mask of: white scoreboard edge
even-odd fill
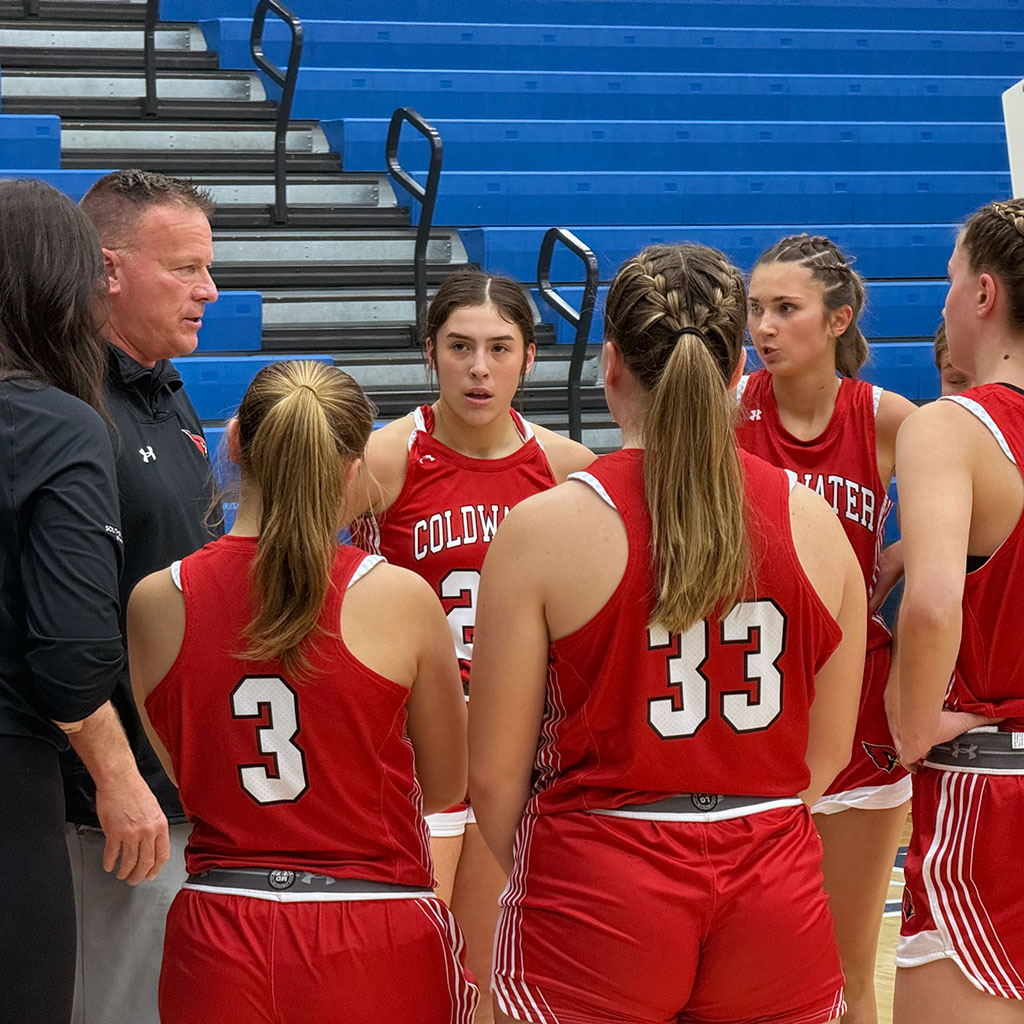
[[[1024,79],[1005,91],[1002,98],[1009,160],[1014,198],[1024,197]]]

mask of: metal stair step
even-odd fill
[[[39,50],[72,50],[79,54],[91,51],[136,51],[141,55],[144,50],[144,33],[142,28],[115,23],[83,24],[79,22],[46,22],[38,25],[34,19],[18,25],[0,25],[0,51],[13,52],[18,49]],[[163,22],[154,35],[158,52],[180,51],[209,53],[204,36],[196,24]]]
[[[144,75],[127,72],[104,73],[100,72],[72,72],[66,73],[16,71],[3,74],[2,91],[5,108],[12,101],[32,99],[63,100],[137,99],[146,96]],[[217,71],[180,75],[163,75],[157,81],[157,98],[163,100],[186,100],[250,102],[262,102],[267,98],[262,85],[256,74]]]
[[[290,265],[328,265],[333,262],[352,264],[365,263],[404,262],[411,263],[414,253],[416,233],[412,228],[406,230],[348,231],[313,230],[299,231],[284,229],[272,232],[260,231],[217,232],[214,239],[214,259],[218,269],[224,265],[269,265],[275,263],[286,263]],[[435,227],[431,232],[425,258],[432,263],[465,262],[466,254],[457,230]]]
[[[415,229],[407,228],[398,230],[291,230],[235,232],[216,231],[214,242],[214,277],[219,287],[271,289],[289,288],[310,289],[369,287],[383,285],[411,288],[414,282]],[[427,282],[437,286],[453,269],[466,265],[467,255],[455,229],[434,229],[427,247]]]
[[[328,176],[290,177],[287,182],[286,193],[289,208],[356,206],[373,207],[398,205],[387,175],[357,174]],[[196,175],[193,180],[211,192],[219,206],[226,208],[237,206],[247,207],[268,205],[274,202],[274,183],[271,175],[258,176]]]
[[[410,261],[387,264],[375,264],[364,261],[358,263],[306,264],[291,266],[281,263],[226,265],[216,265],[211,271],[219,288],[243,289],[287,288],[292,287],[297,289],[367,287],[382,285],[412,288],[414,284],[414,269]],[[437,286],[460,265],[428,264],[426,271],[427,286]]]
[[[273,125],[254,125],[247,121],[202,124],[191,121],[154,123],[150,122],[129,123],[119,122],[67,121],[62,124],[61,141],[62,152],[65,156],[81,151],[97,152],[107,150],[139,152],[196,151],[205,156],[217,153],[247,153],[274,154],[275,129]],[[318,121],[292,121],[285,137],[288,153],[330,154],[330,147]]]

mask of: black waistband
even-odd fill
[[[265,869],[238,868],[234,869],[213,869],[197,875],[188,875],[187,885],[231,889],[244,889],[277,892],[287,891],[328,893],[333,895],[354,894],[361,895],[384,894],[423,893],[423,887],[403,885],[352,878],[342,878],[287,868]]]
[[[997,732],[968,732],[946,743],[935,745],[923,760],[926,765],[935,767],[994,774],[1024,774],[1024,733]]]

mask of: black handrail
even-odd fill
[[[389,173],[421,206],[415,245],[414,270],[417,338],[421,340],[425,329],[427,304],[426,255],[437,197],[443,158],[443,145],[439,132],[411,108],[399,108],[394,111],[390,122],[386,144],[386,162]],[[425,186],[421,185],[401,167],[398,157],[399,142],[403,122],[408,122],[428,140],[430,147],[430,162]]]
[[[250,51],[255,64],[269,76],[282,90],[278,108],[275,132],[275,197],[273,207],[273,221],[277,224],[286,224],[288,219],[286,163],[287,145],[287,135],[303,44],[303,30],[300,20],[278,0],[260,0],[255,10],[250,36]],[[265,55],[263,49],[263,34],[266,15],[268,10],[278,16],[290,28],[291,42],[287,67],[283,74]]]
[[[592,251],[571,232],[564,228],[552,227],[545,233],[538,256],[537,283],[540,295],[560,316],[576,329],[567,382],[569,427],[570,438],[578,442],[582,442],[581,377],[596,300],[599,276],[598,262]],[[551,285],[551,264],[556,241],[560,242],[581,259],[585,268],[584,292],[579,311],[575,310]]]
[[[143,116],[150,118],[158,117],[157,79],[156,74],[156,28],[159,17],[159,0],[147,0],[146,7],[144,31],[144,58],[145,96],[143,100]]]

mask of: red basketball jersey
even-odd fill
[[[648,803],[682,791],[792,798],[810,782],[805,757],[815,674],[836,647],[842,634],[798,564],[789,522],[789,481],[785,473],[741,452],[752,558],[758,581],[745,600],[724,618],[713,617],[676,636],[647,626],[654,602],[655,582],[650,557],[651,525],[644,495],[642,451],[629,449],[597,459],[585,473],[572,475],[591,486],[622,515],[630,550],[622,580],[605,606],[581,629],[550,644],[547,699],[536,763],[535,792],[529,809],[536,813]]]
[[[434,411],[428,404],[414,411],[415,428],[410,435],[405,483],[397,499],[375,522],[369,515],[353,525],[353,540],[361,546],[384,555],[390,563],[411,569],[430,583],[441,600],[451,628],[464,684],[468,684],[480,572],[489,543],[508,510],[526,497],[554,486],[556,481],[545,454],[531,428],[514,410],[509,410],[523,445],[513,453],[500,459],[468,458],[434,439]]]
[[[882,389],[861,381],[843,378],[832,417],[826,429],[815,439],[802,442],[782,426],[773,390],[771,373],[761,369],[742,380],[738,392],[741,410],[736,439],[742,448],[775,466],[794,471],[800,481],[828,501],[842,524],[860,564],[869,596],[876,580],[878,556],[883,542],[885,522],[892,506],[887,493],[888,484],[879,478],[876,449],[875,414]],[[891,635],[879,615],[869,619],[867,649],[872,650],[891,642]]]
[[[335,876],[427,887],[433,885],[428,836],[421,812],[421,796],[414,772],[414,752],[406,732],[408,690],[366,667],[352,655],[339,635],[340,609],[348,586],[379,560],[355,548],[339,546],[320,625],[328,633],[317,638],[311,659],[317,674],[299,683],[290,679],[279,661],[253,662],[235,656],[242,630],[250,619],[249,569],[256,552],[256,538],[227,535],[180,562],[180,585],[185,599],[186,625],[181,651],[172,668],[145,701],[152,724],[172,758],[182,803],[194,827],[186,851],[187,870],[193,874],[220,867],[281,867]]]
[[[1024,732],[1024,626],[1021,619],[1020,593],[1024,587],[1024,514],[1007,538],[980,568],[966,574],[962,606],[963,618],[960,650],[946,700],[947,709],[1004,718],[1000,730]],[[954,401],[973,413],[992,433],[1003,452],[1021,471],[1024,466],[1024,394],[1004,384],[988,384],[942,400]]]

